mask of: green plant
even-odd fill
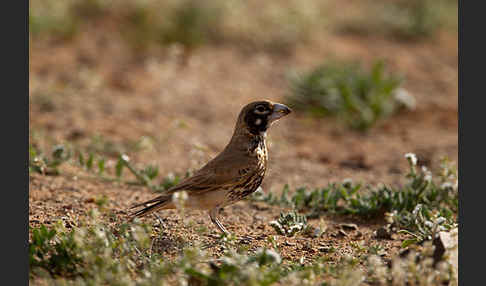
[[[29,32],[33,35],[37,35],[42,33],[46,33],[67,39],[72,37],[78,29],[77,23],[74,18],[69,17],[70,9],[70,3],[67,1],[51,1],[29,1]]]
[[[301,215],[294,211],[286,213],[280,213],[278,220],[271,221],[269,224],[273,227],[278,234],[288,236],[293,236],[299,232],[305,232],[307,228],[307,220],[305,215]]]
[[[32,268],[39,267],[43,268],[53,275],[67,275],[80,274],[77,272],[78,264],[82,262],[74,237],[75,232],[65,233],[59,233],[59,227],[49,228],[43,225],[38,228],[33,229],[31,242],[29,242],[29,266]]]
[[[145,185],[155,191],[162,192],[174,186],[180,182],[181,178],[179,175],[175,175],[172,173],[170,173],[162,179],[162,182],[158,185],[151,183],[159,174],[159,170],[157,166],[152,165],[148,165],[143,169],[139,170],[132,165],[128,156],[124,155],[120,155],[118,161],[116,165],[116,173],[118,178],[121,178],[122,170],[126,167],[136,178],[138,183]],[[186,177],[190,176],[190,172],[186,172]]]
[[[131,149],[128,143],[117,143],[112,140],[108,139],[101,135],[96,135],[91,138],[91,142],[89,144],[86,148],[87,152],[101,155],[112,156],[117,156],[126,152]]]
[[[159,170],[158,166],[149,164],[140,169],[136,167],[130,162],[130,158],[125,154],[119,154],[115,165],[114,170],[107,170],[106,158],[93,152],[89,152],[87,156],[81,151],[76,151],[77,155],[77,164],[89,172],[104,180],[115,181],[121,181],[124,169],[128,169],[131,174],[135,176],[136,181],[127,181],[124,183],[133,184],[139,184],[144,185],[157,192],[162,192],[178,184],[183,177],[172,173],[166,175],[159,184],[153,182],[159,175]],[[46,156],[33,145],[29,145],[29,172],[37,172],[46,175],[59,175],[60,172],[58,168],[62,163],[68,162],[74,154],[72,150],[63,145],[58,145],[54,146],[51,156]],[[191,173],[186,171],[185,178],[189,177]],[[87,150],[92,150],[92,145],[90,145]],[[104,140],[102,142],[111,142]],[[114,176],[110,175],[114,173]]]
[[[173,173],[169,173],[168,175],[164,177],[158,189],[158,190],[162,191],[167,190],[176,185],[181,181],[181,177],[178,175],[174,175]],[[188,177],[188,175],[185,176]]]
[[[326,116],[336,116],[342,120],[350,127],[364,131],[374,125],[377,121],[390,115],[397,111],[402,105],[395,97],[402,80],[397,76],[385,72],[385,63],[379,60],[372,67],[370,71],[365,71],[358,63],[342,62],[331,62],[320,66],[306,73],[294,75],[290,80],[291,93],[287,96],[286,101],[293,109],[304,111],[319,117]]]
[[[35,171],[41,174],[48,175],[59,175],[59,171],[58,167],[63,163],[69,160],[72,155],[72,151],[63,145],[58,145],[54,146],[50,156],[46,156],[32,145],[29,145],[29,172]]]
[[[266,196],[261,194],[253,195],[253,200],[295,208],[306,213],[307,218],[314,218],[326,213],[335,213],[359,216],[365,218],[376,217],[388,213],[389,221],[395,227],[401,229],[414,236],[410,241],[405,242],[405,246],[410,243],[419,242],[433,238],[437,231],[451,229],[457,225],[458,205],[457,175],[455,170],[445,158],[442,163],[438,181],[434,182],[432,173],[424,167],[417,171],[417,157],[409,152],[406,156],[409,163],[410,170],[406,177],[408,181],[405,185],[399,188],[392,188],[383,185],[377,188],[369,188],[365,194],[361,194],[361,185],[347,181],[341,184],[331,184],[325,188],[310,190],[306,188],[298,188],[292,195],[288,196],[288,186],[285,187],[282,195],[279,199],[270,194]]]
[[[267,194],[264,193],[261,187],[260,187],[250,196],[251,200],[256,201],[261,201],[267,203],[271,205],[288,206],[293,206],[291,199],[291,197],[289,197],[289,193],[290,189],[288,184],[285,184],[281,194],[279,197],[274,195],[273,195],[272,191]]]
[[[87,171],[92,172],[93,171],[93,167],[95,163],[95,159],[97,160],[97,164],[96,164],[99,176],[103,176],[105,171],[105,166],[106,160],[104,157],[100,156],[96,156],[92,153],[89,153],[88,158],[87,156],[86,160],[82,152],[78,152],[78,164],[82,167],[86,169]]]
[[[43,225],[32,230],[32,237],[29,241],[29,256],[31,273],[37,273],[42,269],[49,272],[54,277],[60,276],[70,278],[81,277],[95,284],[99,281],[109,281],[114,284],[131,278],[129,273],[136,271],[137,264],[144,262],[145,256],[136,250],[148,248],[149,231],[148,227],[135,223],[131,225],[124,224],[112,227],[104,224],[99,220],[99,215],[96,210],[91,212],[90,220],[80,222],[81,226],[71,230],[66,229],[60,221],[48,229]]]
[[[405,233],[413,237],[402,242],[402,247],[406,247],[411,244],[416,243],[420,243],[427,240],[431,240],[436,239],[440,231],[448,231],[457,226],[457,224],[450,214],[441,214],[440,211],[430,209],[419,203],[412,212],[400,215],[395,212],[391,213],[390,216],[393,225],[396,225],[402,228],[399,232]]]
[[[219,265],[214,263],[210,264],[212,270],[208,273],[204,273],[196,268],[188,268],[185,271],[193,282],[204,285],[269,285],[276,282],[286,275],[281,266],[282,259],[279,254],[273,250],[263,249],[258,249],[255,254],[238,254],[234,252],[228,253]]]
[[[103,2],[98,0],[77,0],[65,1],[45,0],[43,1],[29,1],[29,30],[32,35],[36,36],[41,34],[54,36],[65,40],[70,39],[74,36],[79,29],[80,26],[88,20],[90,20],[101,17],[103,14],[105,7]]]

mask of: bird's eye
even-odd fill
[[[265,107],[262,105],[260,105],[255,108],[255,113],[262,114],[266,112]]]

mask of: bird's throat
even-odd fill
[[[266,149],[265,139],[266,135],[265,131],[262,135],[251,135],[250,143],[249,145],[249,149],[250,153],[254,153],[256,149],[260,148],[261,150]]]

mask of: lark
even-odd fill
[[[143,207],[131,214],[132,218],[145,216],[160,210],[173,209],[177,207],[172,198],[176,192],[184,191],[187,193],[187,199],[184,203],[184,207],[192,209],[207,210],[212,221],[220,231],[228,235],[229,233],[219,220],[219,213],[222,208],[239,201],[256,191],[264,179],[268,162],[268,154],[266,142],[266,132],[274,122],[291,113],[291,109],[283,104],[264,100],[250,103],[243,107],[238,117],[232,138],[223,151],[191,176],[185,179],[156,198],[136,205],[131,209]]]

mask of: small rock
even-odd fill
[[[358,228],[356,224],[352,223],[342,223],[344,224],[340,224],[341,228],[349,230],[357,230]]]
[[[453,267],[456,277],[458,273],[458,230],[459,229],[455,228],[448,232],[440,232],[438,238],[434,239],[433,244],[435,245],[434,258],[434,265],[444,258],[444,254],[449,254],[445,256],[447,260]]]
[[[325,231],[324,231],[319,227],[315,227],[317,228],[311,228],[313,229],[308,232],[309,233],[310,233],[312,237],[317,238],[321,236]]]
[[[356,239],[361,238],[363,235],[361,231],[358,231],[355,236]]]
[[[414,110],[415,109],[417,104],[416,99],[414,96],[409,93],[406,89],[402,88],[397,88],[393,93],[395,100],[410,110]]]

